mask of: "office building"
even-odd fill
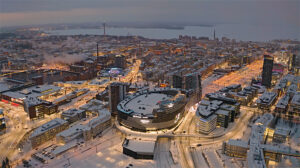
[[[218,126],[226,128],[228,127],[229,119],[229,111],[223,110],[222,109],[218,109],[215,113],[217,116],[217,126]]]
[[[227,155],[227,156],[236,157],[245,158],[247,157],[247,153],[249,149],[248,143],[244,141],[239,140],[235,140],[231,139],[227,142],[228,143],[224,142],[222,148],[223,153]]]
[[[270,110],[270,107],[276,102],[278,94],[275,92],[264,92],[256,101],[257,105],[259,109],[268,110]]]
[[[83,135],[86,137],[95,137],[100,134],[106,129],[110,126],[111,126],[111,116],[110,112],[105,109],[102,109],[99,113],[99,115],[95,118],[90,121],[89,122],[87,125],[90,129],[90,131],[88,132],[86,132],[84,133],[89,135]]]
[[[274,59],[273,57],[268,55],[264,55],[263,71],[262,72],[262,85],[263,85],[269,88],[271,87],[272,76],[273,64]]]
[[[287,112],[290,99],[290,96],[286,95],[284,95],[278,102],[276,105],[275,110],[276,115],[278,115],[284,117],[285,117],[285,116]]]
[[[73,109],[70,109],[66,111],[62,112],[61,117],[63,119],[69,122],[70,123],[71,123],[75,122],[84,118],[86,118],[86,114],[85,110],[76,109],[72,108]]]
[[[64,130],[68,127],[68,122],[64,120],[59,118],[56,118],[52,120],[35,129],[31,135],[30,134],[29,139],[31,142],[32,148],[34,148],[55,137],[57,133],[58,133]]]
[[[116,115],[117,113],[117,106],[121,101],[125,99],[127,92],[128,94],[129,88],[129,84],[125,83],[115,82],[109,85],[109,108],[112,115]]]
[[[76,124],[61,132],[56,135],[56,141],[59,143],[65,144],[72,141],[76,139],[82,138],[84,134],[84,132],[90,130],[86,125]]]
[[[198,73],[192,73],[184,75],[184,82],[183,80],[184,84],[183,85],[185,90],[194,90],[195,94],[196,101],[199,102],[201,100],[202,94],[201,77],[202,76]]]
[[[276,128],[273,135],[273,142],[278,143],[285,143],[287,140],[289,136],[290,132],[291,131],[286,129],[280,128]]]
[[[172,77],[172,84],[173,88],[183,89],[181,88],[183,88],[183,80],[181,76],[179,75],[174,74]]]
[[[116,55],[115,58],[115,67],[125,69],[126,67],[126,57],[122,55]]]
[[[93,119],[86,124],[78,124],[74,125],[67,129],[57,134],[56,137],[57,142],[65,144],[76,139],[78,139],[82,138],[86,141],[87,141],[99,135],[106,129],[111,125],[110,117],[111,118],[110,112],[105,109],[102,109],[98,116]]]
[[[293,97],[290,103],[289,109],[288,112],[288,118],[291,119],[296,120],[294,121],[299,121],[300,119],[300,92],[296,92]]]
[[[36,97],[29,97],[24,100],[24,111],[27,112],[30,119],[39,119],[44,118],[44,116],[45,114],[50,115],[58,112],[58,107],[57,105],[52,103],[52,102],[45,101],[40,99]]]

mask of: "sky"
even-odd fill
[[[287,25],[300,27],[300,0],[180,0],[92,0],[0,0],[0,27],[38,24],[61,23],[101,22],[143,22],[148,23],[155,22],[198,23],[200,24],[237,23],[277,25]]]

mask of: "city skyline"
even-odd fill
[[[0,0],[0,162],[2,168],[40,168],[45,167],[54,168],[149,168],[263,168],[300,167],[300,17],[300,0],[101,0]]]

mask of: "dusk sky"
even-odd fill
[[[295,26],[299,27],[300,17],[300,0],[193,0],[186,1],[172,0],[0,0],[0,27],[6,26],[25,25],[37,24],[58,23],[102,22],[104,21],[109,22],[180,22],[209,23],[213,24],[220,23],[243,23],[256,24],[279,25],[287,24],[291,26]]]

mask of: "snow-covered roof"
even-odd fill
[[[155,145],[155,141],[138,140],[132,139],[126,139],[124,143],[123,142],[123,147],[140,154],[153,154],[154,152]]]
[[[67,123],[68,122],[64,120],[59,118],[56,118],[46,123],[34,130],[34,131],[30,136],[30,138],[37,136],[52,129],[60,126]]]
[[[300,92],[296,92],[293,97],[291,101],[291,105],[298,106],[300,106]]]
[[[159,102],[164,100],[168,99],[168,95],[159,93],[148,93],[150,94],[146,94],[140,95],[129,101],[124,107],[132,110],[135,112],[139,113],[148,114],[152,114],[153,110],[159,108]]]
[[[97,126],[98,125],[107,121],[110,120],[111,116],[110,112],[108,110],[104,109],[103,108],[100,112],[99,110],[99,114],[98,117],[95,118],[90,121],[89,120],[88,126],[92,128]]]
[[[85,125],[77,124],[57,134],[56,136],[59,137],[59,136],[67,138],[71,138],[76,136],[77,137],[78,135],[83,133],[83,131],[87,129],[87,126]]]
[[[65,117],[71,117],[81,113],[85,111],[83,110],[72,108],[70,109],[69,109],[63,112],[62,113],[61,115]]]
[[[240,140],[229,139],[228,144],[231,145],[237,146],[245,148],[248,148],[248,143],[244,141]]]

